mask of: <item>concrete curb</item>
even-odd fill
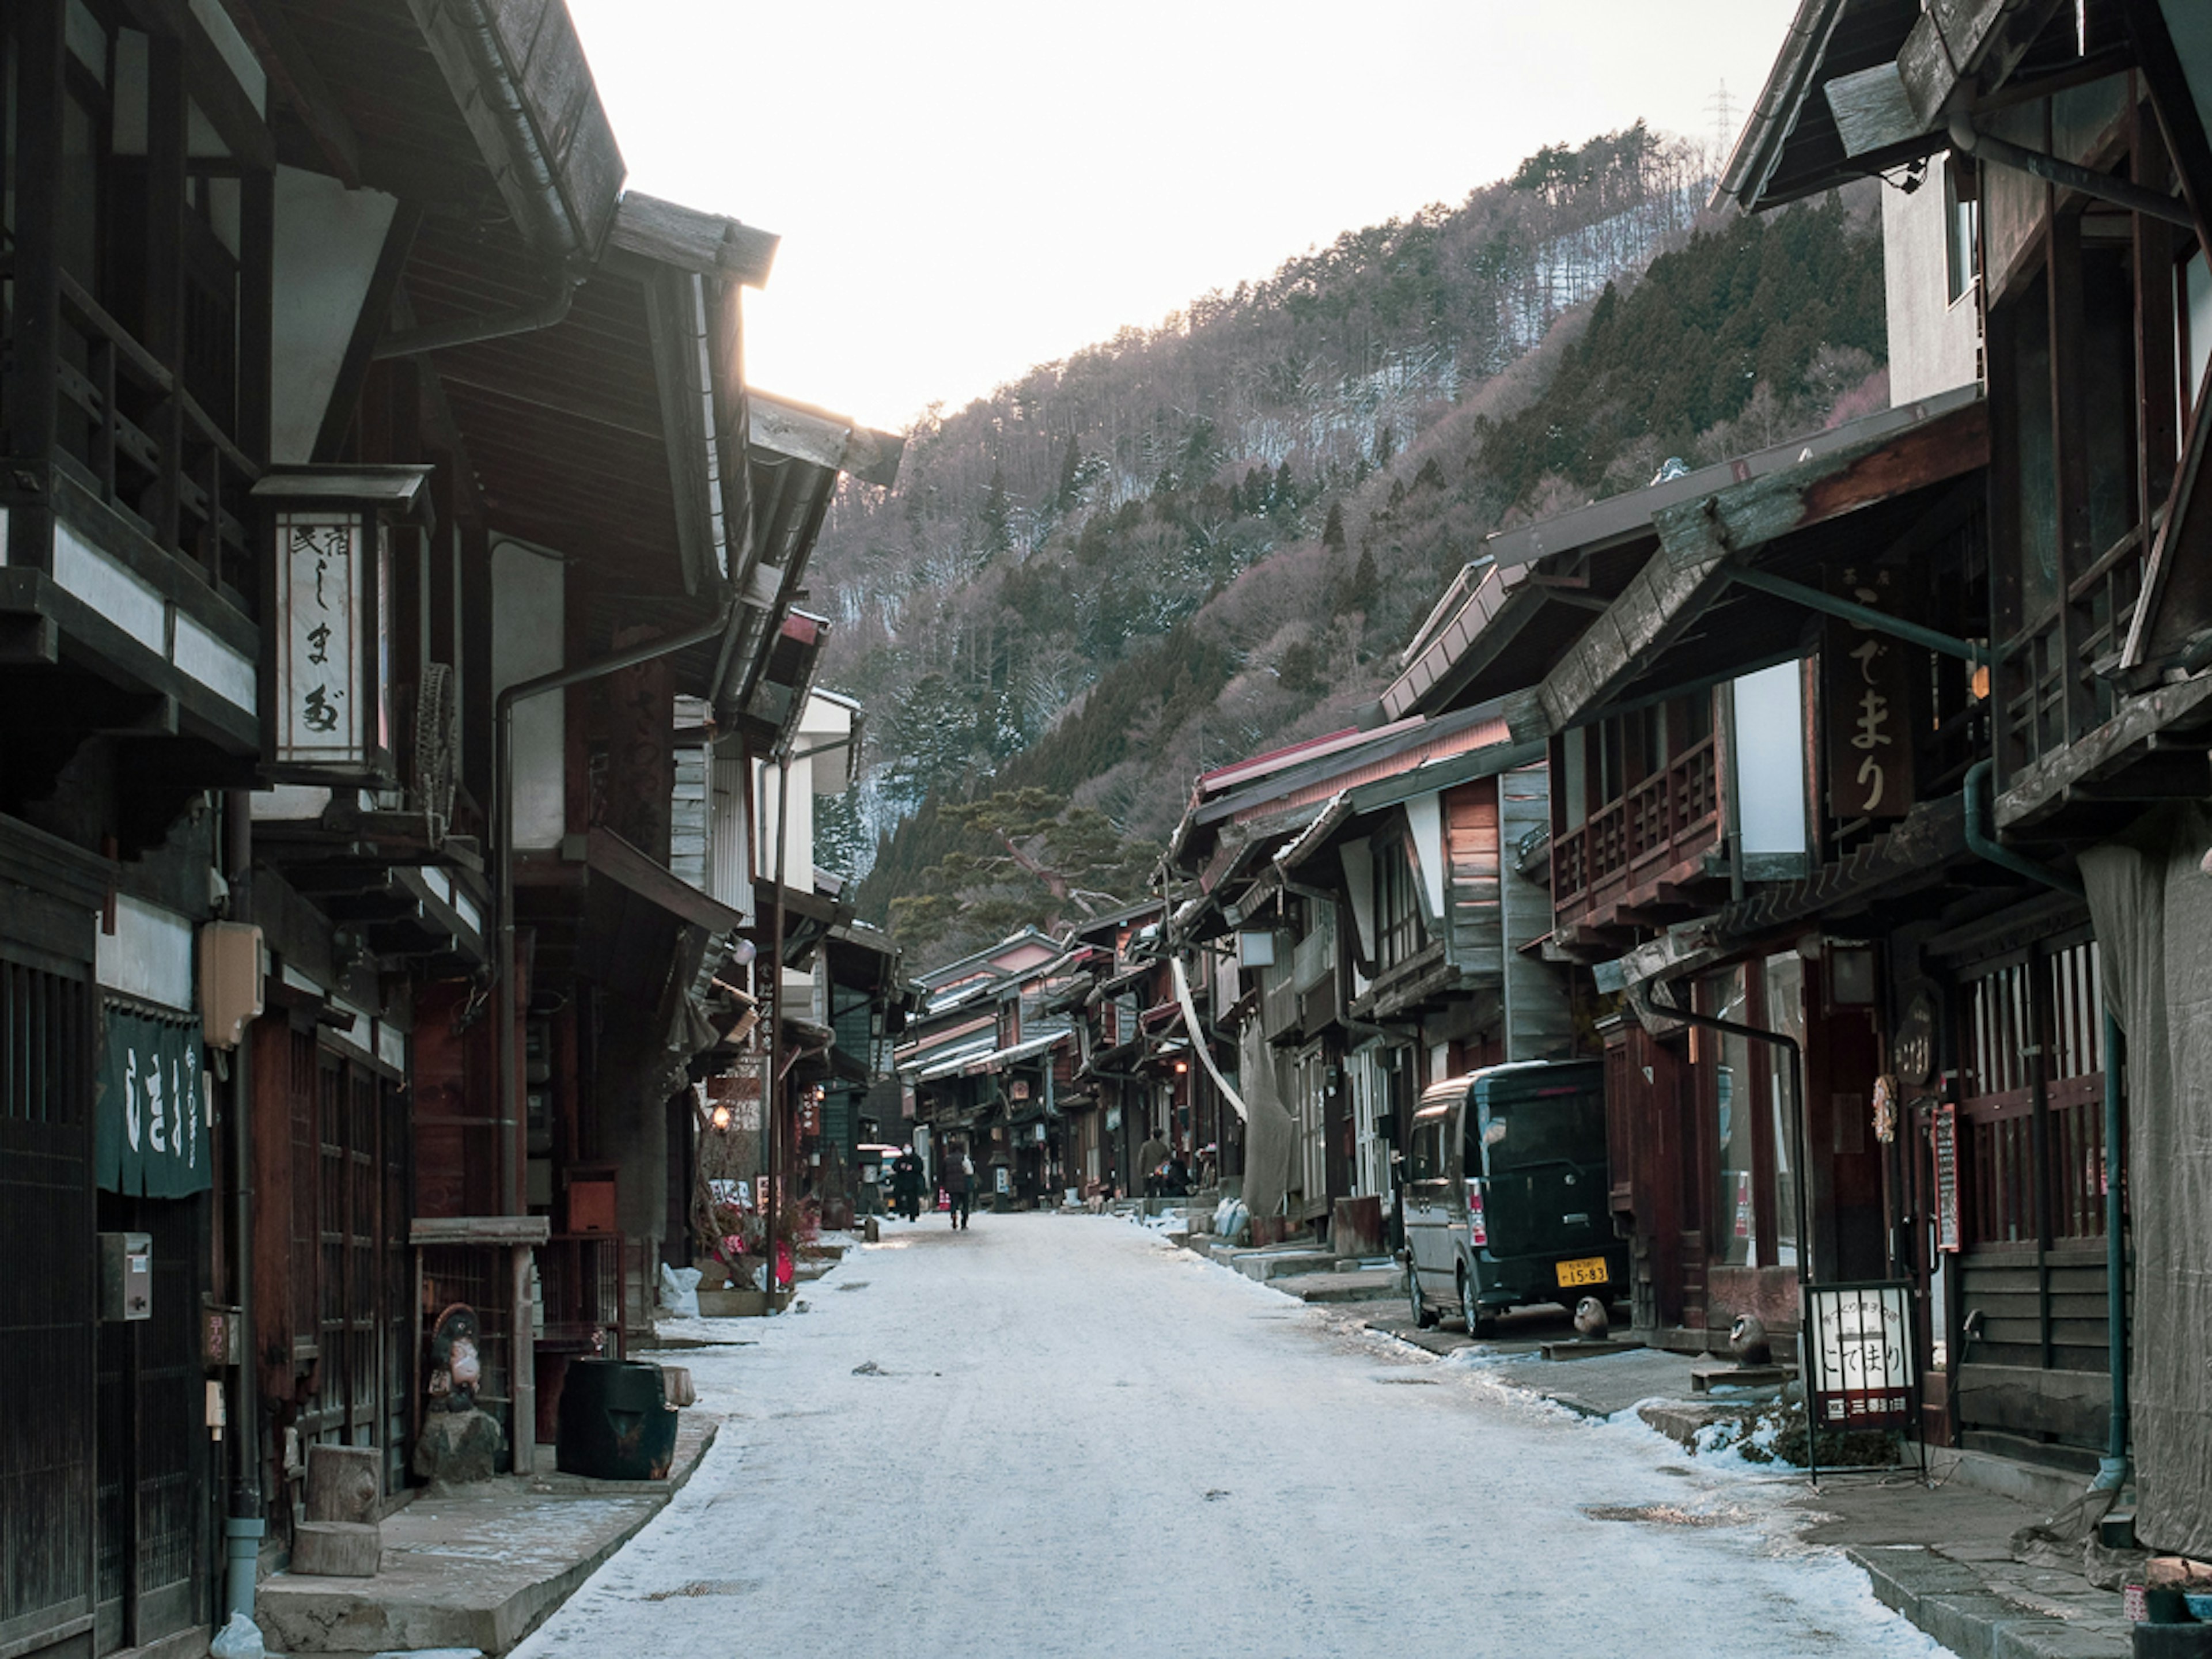
[[[1845,1547],[1844,1555],[1868,1574],[1877,1599],[1965,1659],[2127,1659],[2133,1648],[2125,1622],[2116,1618],[2063,1619],[2039,1614],[1994,1591],[1981,1574],[1923,1546]]]

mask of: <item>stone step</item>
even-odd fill
[[[1304,1273],[1281,1278],[1276,1287],[1309,1304],[1332,1304],[1395,1300],[1406,1294],[1402,1273],[1395,1268],[1371,1268],[1357,1270]]]

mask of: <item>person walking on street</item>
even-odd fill
[[[902,1149],[891,1165],[895,1209],[909,1221],[919,1219],[924,1171],[922,1162],[909,1146]]]
[[[967,1230],[970,1213],[975,1176],[973,1161],[964,1147],[951,1152],[940,1174],[939,1183],[950,1200],[950,1218],[953,1230]]]
[[[1172,1149],[1161,1129],[1156,1127],[1139,1149],[1138,1167],[1143,1183],[1143,1194],[1148,1198],[1158,1196],[1161,1192],[1158,1172],[1170,1158]]]

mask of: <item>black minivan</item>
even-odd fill
[[[1586,1294],[1608,1303],[1627,1293],[1627,1246],[1615,1237],[1607,1206],[1607,1159],[1602,1061],[1526,1061],[1492,1066],[1433,1085],[1424,1092],[1413,1118],[1404,1176],[1405,1251],[1411,1309],[1419,1327],[1433,1326],[1439,1310],[1458,1309],[1472,1334],[1487,1334],[1498,1311],[1517,1305],[1556,1302],[1571,1308]]]

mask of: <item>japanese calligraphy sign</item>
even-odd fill
[[[360,702],[361,676],[356,659],[362,636],[365,525],[361,514],[340,510],[290,510],[276,514],[279,613],[276,755],[278,764],[366,765],[368,735]]]
[[[283,511],[276,514],[278,611],[275,762],[280,767],[330,769],[363,777],[379,769],[389,748],[389,535],[386,527],[343,509]]]
[[[1822,649],[1826,758],[1831,812],[1838,819],[1902,817],[1914,804],[1911,717],[1914,670],[1922,655],[1892,635],[1853,623],[1834,621],[1827,625]],[[1843,597],[1877,610],[1891,611],[1901,597],[1891,592],[1889,571],[1872,573],[1847,569],[1830,586]]]
[[[210,1121],[196,1018],[162,1018],[111,1004],[105,1011],[96,1117],[95,1156],[97,1184],[106,1191],[160,1198],[187,1196],[212,1186]]]
[[[1912,1424],[1916,1385],[1911,1284],[1900,1281],[1809,1287],[1806,1292],[1811,1340],[1807,1348],[1808,1401],[1815,1425],[1838,1429],[1905,1427]]]

